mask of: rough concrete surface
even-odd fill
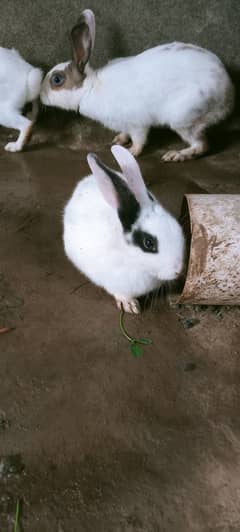
[[[2,0],[0,26],[1,46],[17,47],[28,60],[49,66],[68,59],[70,54],[69,32],[83,9],[90,8],[94,10],[96,17],[96,42],[93,63],[99,66],[112,57],[124,56],[137,53],[156,44],[177,40],[194,43],[208,48],[219,55],[227,64],[231,68],[240,70],[240,59],[239,55],[240,43],[239,23],[240,19],[240,5],[239,0],[197,0],[149,0],[114,0],[102,2],[98,0],[43,0],[39,2],[35,0]]]
[[[59,113],[56,118],[49,112],[50,122],[36,128],[30,145],[23,154],[4,153],[7,131],[2,128],[0,140],[0,327],[15,327],[12,331],[0,335],[0,532],[12,532],[17,499],[22,501],[19,531],[33,532],[239,532],[240,528],[240,378],[239,365],[240,357],[239,308],[186,307],[156,302],[140,316],[126,316],[125,324],[129,332],[136,337],[147,336],[153,340],[152,346],[146,347],[142,357],[134,358],[119,328],[119,314],[112,299],[104,292],[87,281],[65,258],[62,243],[62,209],[78,180],[88,172],[86,153],[95,149],[108,164],[113,164],[109,149],[111,133],[92,123]],[[211,154],[197,161],[165,164],[159,159],[166,149],[181,144],[176,135],[161,131],[155,132],[139,161],[148,186],[174,214],[178,215],[184,192],[240,193],[240,132],[232,130],[213,137]]]

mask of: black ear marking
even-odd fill
[[[158,253],[158,241],[156,237],[148,233],[141,230],[142,229],[138,229],[133,232],[133,243],[137,246],[141,248],[144,252],[151,253]]]
[[[126,182],[120,177],[112,170],[98,160],[98,164],[105,172],[111,180],[117,194],[119,203],[118,214],[120,220],[122,224],[124,232],[130,232],[133,224],[135,223],[140,213],[140,205],[133,194],[128,187]]]

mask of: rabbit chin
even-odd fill
[[[79,107],[79,89],[75,88],[69,89],[61,89],[53,91],[45,88],[44,83],[40,94],[40,98],[42,103],[47,106],[51,106],[61,108],[67,110],[78,111]]]
[[[178,278],[182,271],[183,263],[177,265],[177,269],[173,268],[173,264],[170,260],[156,268],[156,264],[153,264],[157,257],[152,257],[153,259],[152,264],[147,261],[147,265],[145,258],[140,258],[136,256],[136,260],[128,263],[129,264],[127,268],[123,261],[116,266],[116,262],[110,275],[106,268],[106,264],[98,272],[94,271],[89,272],[89,268],[79,268],[96,284],[103,287],[109,293],[114,296],[116,294],[122,294],[128,297],[139,297],[156,289],[165,283],[174,281]]]
[[[92,278],[91,280],[98,285],[103,287],[108,293],[114,296],[117,294],[121,294],[128,298],[137,298],[145,295],[159,288],[169,282],[170,283],[176,280],[177,277],[175,273],[164,273],[154,276],[156,275],[149,273],[143,272],[133,278],[128,272],[128,278],[126,277],[122,279],[113,279],[112,281],[108,279],[100,280]]]

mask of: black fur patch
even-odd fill
[[[141,248],[144,252],[153,253],[158,253],[158,241],[156,237],[146,232],[142,231],[139,229],[133,232],[133,243],[137,246]]]
[[[140,205],[133,194],[128,187],[124,180],[118,176],[115,172],[106,166],[98,159],[97,160],[98,164],[106,173],[111,180],[117,193],[118,198],[119,202],[118,215],[123,227],[124,232],[130,232],[133,224],[135,223],[140,213]]]

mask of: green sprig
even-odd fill
[[[20,509],[20,501],[18,498],[16,506],[15,523],[14,528],[14,532],[18,532],[19,526]]]
[[[148,345],[152,344],[152,340],[151,339],[143,338],[138,339],[134,337],[131,336],[126,330],[124,324],[124,315],[125,313],[122,307],[120,314],[120,319],[119,321],[120,329],[124,337],[128,340],[130,344],[130,348],[133,356],[137,358],[143,354],[143,345]]]

